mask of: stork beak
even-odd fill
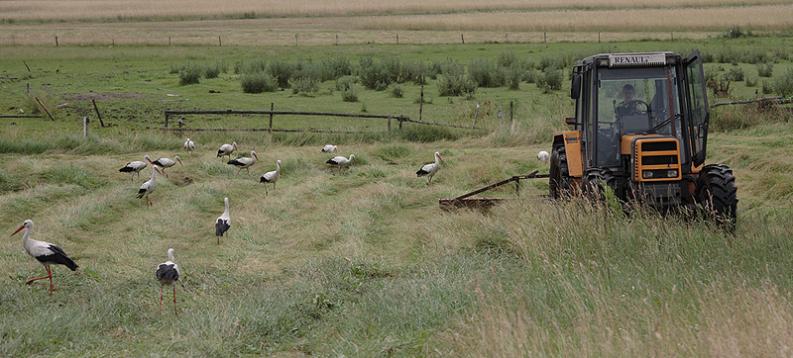
[[[179,164],[183,166],[182,160],[180,158],[176,158],[176,159],[179,163]]]
[[[9,236],[13,236],[18,233],[24,229],[24,225],[21,226],[14,232]]]

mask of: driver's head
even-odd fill
[[[625,102],[631,101],[633,100],[635,95],[635,91],[634,87],[630,84],[627,84],[623,86],[622,91],[623,98]]]

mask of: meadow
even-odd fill
[[[708,161],[727,163],[736,170],[740,198],[737,231],[732,235],[706,221],[640,210],[629,217],[620,210],[574,201],[557,203],[546,200],[547,182],[524,184],[518,197],[508,188],[491,195],[513,199],[485,214],[476,211],[442,212],[437,201],[513,175],[548,169],[534,157],[539,150],[549,150],[552,134],[564,128],[562,120],[573,112],[567,76],[571,59],[600,52],[702,49],[710,79],[732,78],[729,96],[714,101],[777,95],[775,86],[793,70],[792,38],[782,35],[690,40],[532,44],[264,46],[5,46],[0,61],[0,113],[37,112],[26,93],[27,86],[51,108],[56,119],[0,119],[0,211],[5,219],[0,231],[9,234],[27,217],[35,221],[33,237],[60,244],[82,267],[75,273],[55,268],[57,291],[49,297],[43,285],[25,286],[24,280],[44,270],[23,252],[18,235],[1,241],[0,356],[237,356],[241,355],[318,356],[788,356],[793,338],[793,262],[791,252],[793,204],[793,132],[789,110],[726,105],[714,111]],[[498,63],[514,57],[517,69],[534,74],[520,79],[518,88],[478,86],[472,94],[442,96],[442,74],[425,82],[424,120],[469,125],[477,102],[482,107],[478,131],[410,126],[387,133],[382,122],[364,128],[376,132],[348,135],[303,133],[270,135],[262,132],[170,133],[160,131],[163,109],[268,109],[271,102],[279,109],[404,114],[417,119],[419,85],[411,80],[395,80],[379,90],[365,88],[359,61],[365,57],[408,64],[460,63],[468,77],[482,60]],[[345,102],[334,78],[318,82],[316,91],[295,94],[292,87],[260,93],[244,93],[241,83],[247,65],[320,64],[324,58],[349,58],[358,89],[356,102]],[[179,153],[185,164],[171,168],[152,196],[153,208],[133,196],[144,179],[131,180],[117,170],[128,161]],[[159,309],[154,270],[172,246],[183,272],[178,315]],[[262,161],[240,175],[214,155],[219,144],[237,141],[241,153],[256,149]],[[266,120],[262,117],[186,117],[187,127],[257,127]],[[356,154],[354,167],[340,174],[326,169],[320,147],[328,141],[339,145],[341,155]],[[276,120],[278,126],[362,129],[360,121],[300,118]],[[429,187],[413,173],[438,150],[448,162]],[[222,212],[224,195],[231,199],[232,228],[219,247],[213,235],[214,219]],[[80,117],[93,114],[88,100],[96,99],[110,127],[102,128],[92,119],[89,138],[82,138]],[[266,194],[257,179],[279,159],[285,164],[277,189]],[[202,75],[198,84],[180,84],[180,76],[189,65],[203,68],[224,67],[214,79]],[[553,71],[563,71],[560,89],[541,88],[535,80]],[[186,135],[196,141],[199,149],[191,155],[180,149]],[[513,124],[500,115],[512,101],[516,107]],[[717,6],[706,0],[679,3]],[[377,9],[364,11],[392,11],[384,1]],[[334,11],[297,8],[292,12]]]

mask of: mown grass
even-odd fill
[[[24,280],[44,270],[21,249],[19,236],[0,242],[0,268],[4,273],[0,309],[0,356],[129,356],[156,355],[230,356],[247,355],[391,356],[660,355],[787,355],[793,315],[790,246],[793,192],[790,117],[722,106],[713,117],[708,162],[726,162],[736,170],[740,197],[737,232],[729,235],[704,220],[639,211],[629,216],[614,208],[596,208],[582,202],[552,203],[537,196],[547,193],[547,181],[522,185],[519,198],[511,186],[487,195],[510,200],[486,214],[472,211],[442,212],[437,199],[453,197],[502,178],[548,168],[534,159],[537,151],[549,149],[551,136],[572,109],[563,91],[547,95],[530,85],[521,90],[487,89],[475,101],[437,99],[424,110],[470,125],[474,101],[495,118],[503,99],[514,98],[519,114],[512,123],[496,121],[484,135],[408,124],[400,131],[345,135],[310,133],[188,133],[199,146],[194,154],[180,149],[186,133],[163,133],[145,128],[159,123],[163,95],[179,86],[167,63],[201,59],[200,49],[136,49],[117,53],[89,48],[90,54],[64,47],[62,52],[32,61],[34,69],[59,66],[61,73],[43,72],[35,79],[65,91],[142,92],[143,97],[110,100],[106,107],[113,127],[92,129],[88,139],[81,138],[79,123],[67,117],[51,122],[34,120],[7,125],[0,135],[0,209],[5,220],[0,231],[10,233],[27,217],[36,221],[33,237],[59,244],[82,266],[77,273],[55,268],[57,290],[51,298],[43,285],[24,286]],[[243,96],[237,80],[223,73],[181,93],[180,106],[262,107],[274,97],[305,108],[329,109],[344,105],[336,95],[310,98],[283,93]],[[169,178],[159,177],[151,208],[134,196],[149,170],[133,181],[117,169],[144,156],[181,156],[185,165],[169,168]],[[153,270],[172,246],[185,276],[178,288],[180,315],[159,311]],[[451,55],[464,63],[483,53],[495,56],[512,46],[414,48],[404,56],[442,60]],[[240,153],[256,150],[261,161],[240,175],[214,154],[219,144],[237,141]],[[550,49],[524,48],[517,55],[548,64],[579,50],[598,51],[599,46],[550,45]],[[362,100],[390,111],[412,103],[418,88],[404,84],[404,100],[385,93],[363,92]],[[439,150],[447,162],[430,187],[413,173]],[[232,229],[217,247],[212,223],[223,210],[223,196],[231,197]],[[787,40],[763,38],[725,41],[742,49],[775,47]],[[283,161],[278,187],[266,194],[257,177]],[[92,73],[109,73],[118,66],[143,72],[105,85]],[[338,172],[324,165],[329,156],[353,154],[357,156],[351,169]],[[386,47],[344,48],[351,53],[404,51]],[[218,97],[206,93],[208,83],[235,89]],[[669,43],[628,43],[613,48],[658,48]],[[339,144],[338,154],[319,153],[325,143]],[[285,59],[299,58],[298,50],[276,50]],[[163,90],[147,89],[146,78],[153,78]],[[0,60],[4,70],[24,56]],[[110,115],[117,110],[132,114],[132,120]],[[780,60],[773,73],[784,73],[787,60]],[[745,72],[756,71],[756,65],[742,63]],[[737,87],[737,95],[746,97],[748,88]],[[63,73],[86,78],[82,83]],[[23,49],[28,56],[42,49]],[[698,43],[675,44],[686,49]]]

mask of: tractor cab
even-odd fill
[[[576,103],[575,117],[567,118],[566,122],[571,129],[555,136],[551,156],[550,193],[553,198],[559,198],[576,191],[599,196],[607,185],[621,201],[640,199],[661,208],[697,203],[707,185],[700,177],[705,165],[709,113],[701,55],[696,51],[688,57],[669,52],[597,54],[577,62],[572,71],[571,97]],[[730,214],[734,221],[734,202],[727,197]],[[734,178],[730,169],[718,164],[720,170],[728,170],[734,187]]]

